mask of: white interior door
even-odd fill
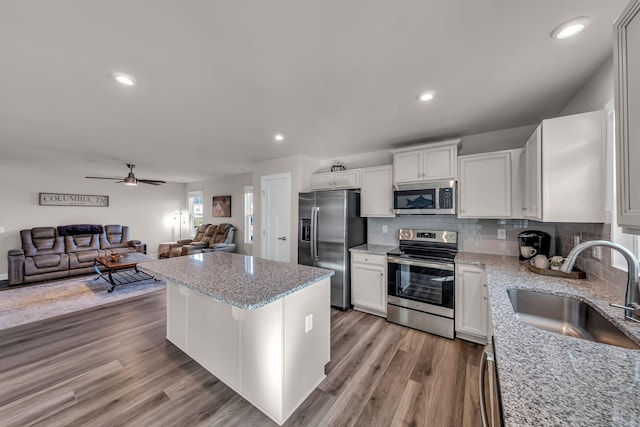
[[[290,262],[290,229],[291,192],[290,173],[282,174],[261,177],[261,257],[278,261]]]

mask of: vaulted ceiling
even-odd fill
[[[91,2],[80,0],[3,0],[0,5],[0,141],[2,152],[0,162],[36,167],[55,164],[76,169],[80,180],[86,174],[125,175],[125,163],[137,164],[136,173],[147,178],[185,182],[251,170],[251,164],[296,153],[322,158],[383,149],[404,142],[470,134],[531,124],[557,113],[612,52],[612,24],[628,0],[396,0],[304,0],[185,1],[153,0]],[[578,37],[560,41],[549,36],[557,25],[577,16],[590,16],[590,25]],[[113,72],[127,72],[139,82],[134,88],[120,85],[110,77]],[[436,91],[435,99],[423,104],[415,98],[425,90]],[[285,135],[282,142],[273,141],[276,132]]]

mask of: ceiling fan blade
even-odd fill
[[[84,178],[95,179],[99,179],[116,180],[122,180],[122,178],[112,177],[101,177],[91,176],[87,176]]]
[[[159,185],[167,183],[165,182],[167,181],[157,180],[152,180],[142,179],[138,179],[138,182],[141,183],[149,184],[154,185]]]

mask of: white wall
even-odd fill
[[[11,249],[21,248],[19,230],[37,227],[85,223],[90,224],[115,224],[128,225],[130,229],[130,238],[140,240],[148,244],[148,253],[156,253],[158,243],[177,239],[178,231],[173,221],[173,211],[185,207],[185,184],[171,183],[159,186],[141,185],[131,187],[105,180],[88,180],[72,170],[59,170],[55,171],[0,165],[0,199],[2,203],[0,214],[0,227],[5,227],[5,233],[0,234],[0,279],[5,278],[8,270],[6,254]],[[38,196],[39,192],[103,195],[109,196],[109,207],[88,207],[38,206]]]
[[[205,223],[217,224],[224,223],[229,223],[237,227],[235,242],[237,245],[237,253],[252,255],[252,244],[244,244],[244,237],[245,230],[244,223],[244,211],[245,207],[244,198],[244,187],[252,184],[252,173],[244,173],[246,174],[234,175],[209,180],[190,183],[186,184],[186,191],[203,191],[204,214],[203,219]],[[212,217],[212,198],[215,196],[231,195],[231,218]],[[256,212],[254,212],[254,217],[256,216]],[[256,230],[254,226],[254,234]]]
[[[458,154],[461,155],[467,155],[483,153],[520,148],[522,148],[535,130],[538,124],[532,124],[523,126],[501,130],[471,135],[462,137],[462,147]]]
[[[559,116],[574,114],[602,109],[614,96],[614,64],[613,57],[611,54],[596,71],[576,93],[570,101],[563,108]]]
[[[298,193],[310,191],[310,184],[311,172],[318,169],[319,161],[310,157],[301,155],[296,155],[270,161],[262,162],[254,165],[253,170],[254,204],[254,239],[253,256],[261,256],[261,223],[260,219],[261,207],[261,177],[266,176],[290,172],[291,176],[291,203],[290,207],[291,211],[291,224],[288,239],[290,243],[290,262],[297,263],[297,257]]]

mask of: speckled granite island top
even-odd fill
[[[138,265],[139,269],[150,274],[161,276],[209,296],[218,301],[243,309],[255,309],[270,303],[325,278],[329,278],[336,273],[332,270],[268,260],[244,255],[224,252],[211,252],[142,263]]]
[[[492,315],[494,343],[505,426],[640,426],[640,350],[630,350],[561,335],[535,328],[517,320],[506,291],[511,288],[520,288],[574,297],[588,302],[636,342],[640,344],[640,324],[623,320],[622,311],[608,306],[610,302],[620,303],[586,280],[561,279],[533,274],[521,265],[517,258],[467,253],[458,253],[457,263],[484,265],[487,273]]]

